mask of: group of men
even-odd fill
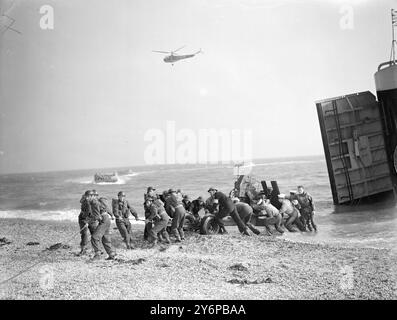
[[[170,218],[172,219],[170,231],[176,242],[184,241],[185,237],[183,228],[185,219],[189,219],[192,225],[198,229],[203,215],[213,214],[218,225],[221,233],[227,233],[223,220],[227,216],[231,216],[242,234],[249,236],[253,233],[259,235],[260,231],[252,224],[251,220],[254,214],[263,220],[266,232],[269,236],[273,232],[270,227],[272,224],[277,232],[284,233],[284,228],[293,233],[297,229],[301,231],[318,231],[313,219],[315,211],[312,197],[304,190],[303,186],[298,186],[297,191],[291,191],[289,195],[279,194],[276,201],[269,199],[264,192],[260,192],[254,197],[248,197],[248,201],[244,202],[234,196],[233,192],[228,196],[212,187],[208,190],[210,197],[205,201],[201,196],[192,201],[187,195],[183,195],[181,190],[169,189],[158,195],[155,188],[148,187],[144,197],[145,224],[144,239],[155,246],[158,242],[171,243],[170,235],[167,230]],[[81,249],[79,256],[87,252],[88,239],[91,232],[91,243],[95,253],[94,259],[99,259],[101,254],[99,246],[100,240],[108,255],[108,259],[114,259],[115,255],[110,239],[110,230],[111,220],[116,220],[116,225],[128,249],[133,249],[131,227],[129,218],[132,214],[139,221],[137,211],[129,204],[123,191],[119,191],[117,199],[112,199],[112,210],[109,209],[106,198],[100,197],[95,190],[87,190],[81,199],[81,212],[78,219],[81,233]]]
[[[253,201],[252,206],[254,210],[258,215],[258,216],[263,216],[267,234],[273,234],[269,226],[274,225],[277,232],[284,233],[283,226],[290,232],[301,231],[317,231],[317,227],[314,222],[315,209],[312,197],[305,191],[303,186],[298,186],[296,191],[290,191],[290,195],[280,194],[277,196],[277,200],[273,200],[273,202],[264,195],[261,195],[257,201]]]
[[[315,209],[312,197],[305,191],[303,186],[298,186],[296,191],[290,191],[290,195],[281,194],[277,195],[276,199],[272,199],[262,191],[255,196],[246,197],[244,202],[234,196],[234,189],[228,196],[214,188],[209,188],[210,197],[204,202],[202,196],[189,203],[188,199],[185,200],[186,207],[193,215],[197,215],[197,210],[204,208],[206,212],[213,213],[222,233],[226,233],[226,230],[222,221],[224,217],[231,216],[237,225],[241,233],[245,235],[250,235],[251,230],[255,235],[261,232],[252,225],[251,220],[254,215],[261,218],[264,224],[267,235],[274,233],[269,226],[274,226],[276,231],[280,233],[284,233],[284,228],[291,232],[300,231],[317,231],[317,227],[314,222],[313,218]]]
[[[112,199],[112,210],[110,210],[107,201],[106,197],[99,197],[98,193],[94,190],[87,190],[82,197],[80,201],[81,205],[81,211],[78,218],[80,228],[81,238],[80,246],[81,248],[79,255],[83,255],[87,253],[87,248],[89,236],[91,233],[91,244],[95,253],[93,259],[95,260],[100,259],[102,252],[99,246],[101,240],[105,250],[108,255],[108,260],[113,260],[115,257],[115,253],[111,243],[110,232],[111,220],[116,220],[116,225],[128,249],[132,249],[132,227],[129,218],[131,214],[138,220],[138,214],[125,198],[126,196],[124,192],[120,191],[117,199]]]
[[[248,202],[243,202],[232,193],[228,196],[214,188],[208,190],[210,197],[205,201],[201,196],[191,202],[188,195],[182,195],[181,190],[170,189],[157,196],[154,187],[149,187],[145,196],[145,217],[147,223],[145,229],[145,239],[157,244],[157,240],[171,243],[166,228],[169,219],[172,218],[171,235],[175,236],[175,241],[179,242],[184,240],[183,224],[185,219],[189,219],[193,227],[199,228],[201,219],[200,212],[213,214],[220,228],[220,233],[227,233],[223,220],[227,216],[231,216],[237,225],[240,232],[245,235],[260,234],[260,232],[251,222],[253,215],[261,217],[268,235],[273,234],[270,226],[274,225],[276,231],[284,234],[284,228],[291,232],[312,230],[318,231],[313,219],[315,211],[312,197],[305,191],[303,186],[298,186],[296,191],[291,191],[289,195],[279,194],[276,201],[267,198],[264,192],[260,192],[256,197],[248,198]],[[166,213],[164,220],[156,216],[155,210]]]
[[[165,241],[166,243],[170,243],[169,235],[167,231],[167,227],[169,219],[172,218],[171,228],[170,232],[175,238],[175,242],[180,242],[185,240],[184,230],[183,230],[186,214],[186,208],[183,202],[183,197],[181,192],[172,188],[167,191],[165,191],[160,195],[156,195],[156,189],[152,187],[148,187],[147,192],[144,197],[144,202],[145,218],[146,222],[145,226],[144,239],[155,245],[158,241]]]

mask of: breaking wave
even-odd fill
[[[76,222],[79,214],[81,210],[75,209],[69,210],[58,210],[52,211],[30,210],[20,210],[0,211],[0,218],[16,218],[32,220],[43,220],[66,221],[71,221]]]
[[[299,164],[318,163],[326,161],[322,159],[321,159],[319,160],[306,160],[288,161],[273,162],[261,163],[255,163],[244,165],[245,166],[262,166],[281,165],[292,165]]]

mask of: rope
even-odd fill
[[[39,261],[35,263],[24,269],[18,273],[11,277],[7,279],[0,282],[0,286],[16,278],[24,273],[25,273],[34,267],[42,262],[43,261]],[[66,243],[70,242],[72,240],[86,228],[89,226],[87,225],[84,226],[84,227],[80,229],[78,233],[74,234],[71,238],[66,241]],[[56,248],[55,250],[46,252],[48,255],[58,250]]]

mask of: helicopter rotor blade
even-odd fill
[[[152,50],[152,51],[153,52],[160,53],[169,54],[173,52],[160,51],[154,50]]]
[[[174,53],[180,50],[185,47],[185,45],[171,52],[172,53]]]

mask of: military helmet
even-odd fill
[[[125,196],[125,193],[123,191],[119,191],[118,194],[118,196]]]

